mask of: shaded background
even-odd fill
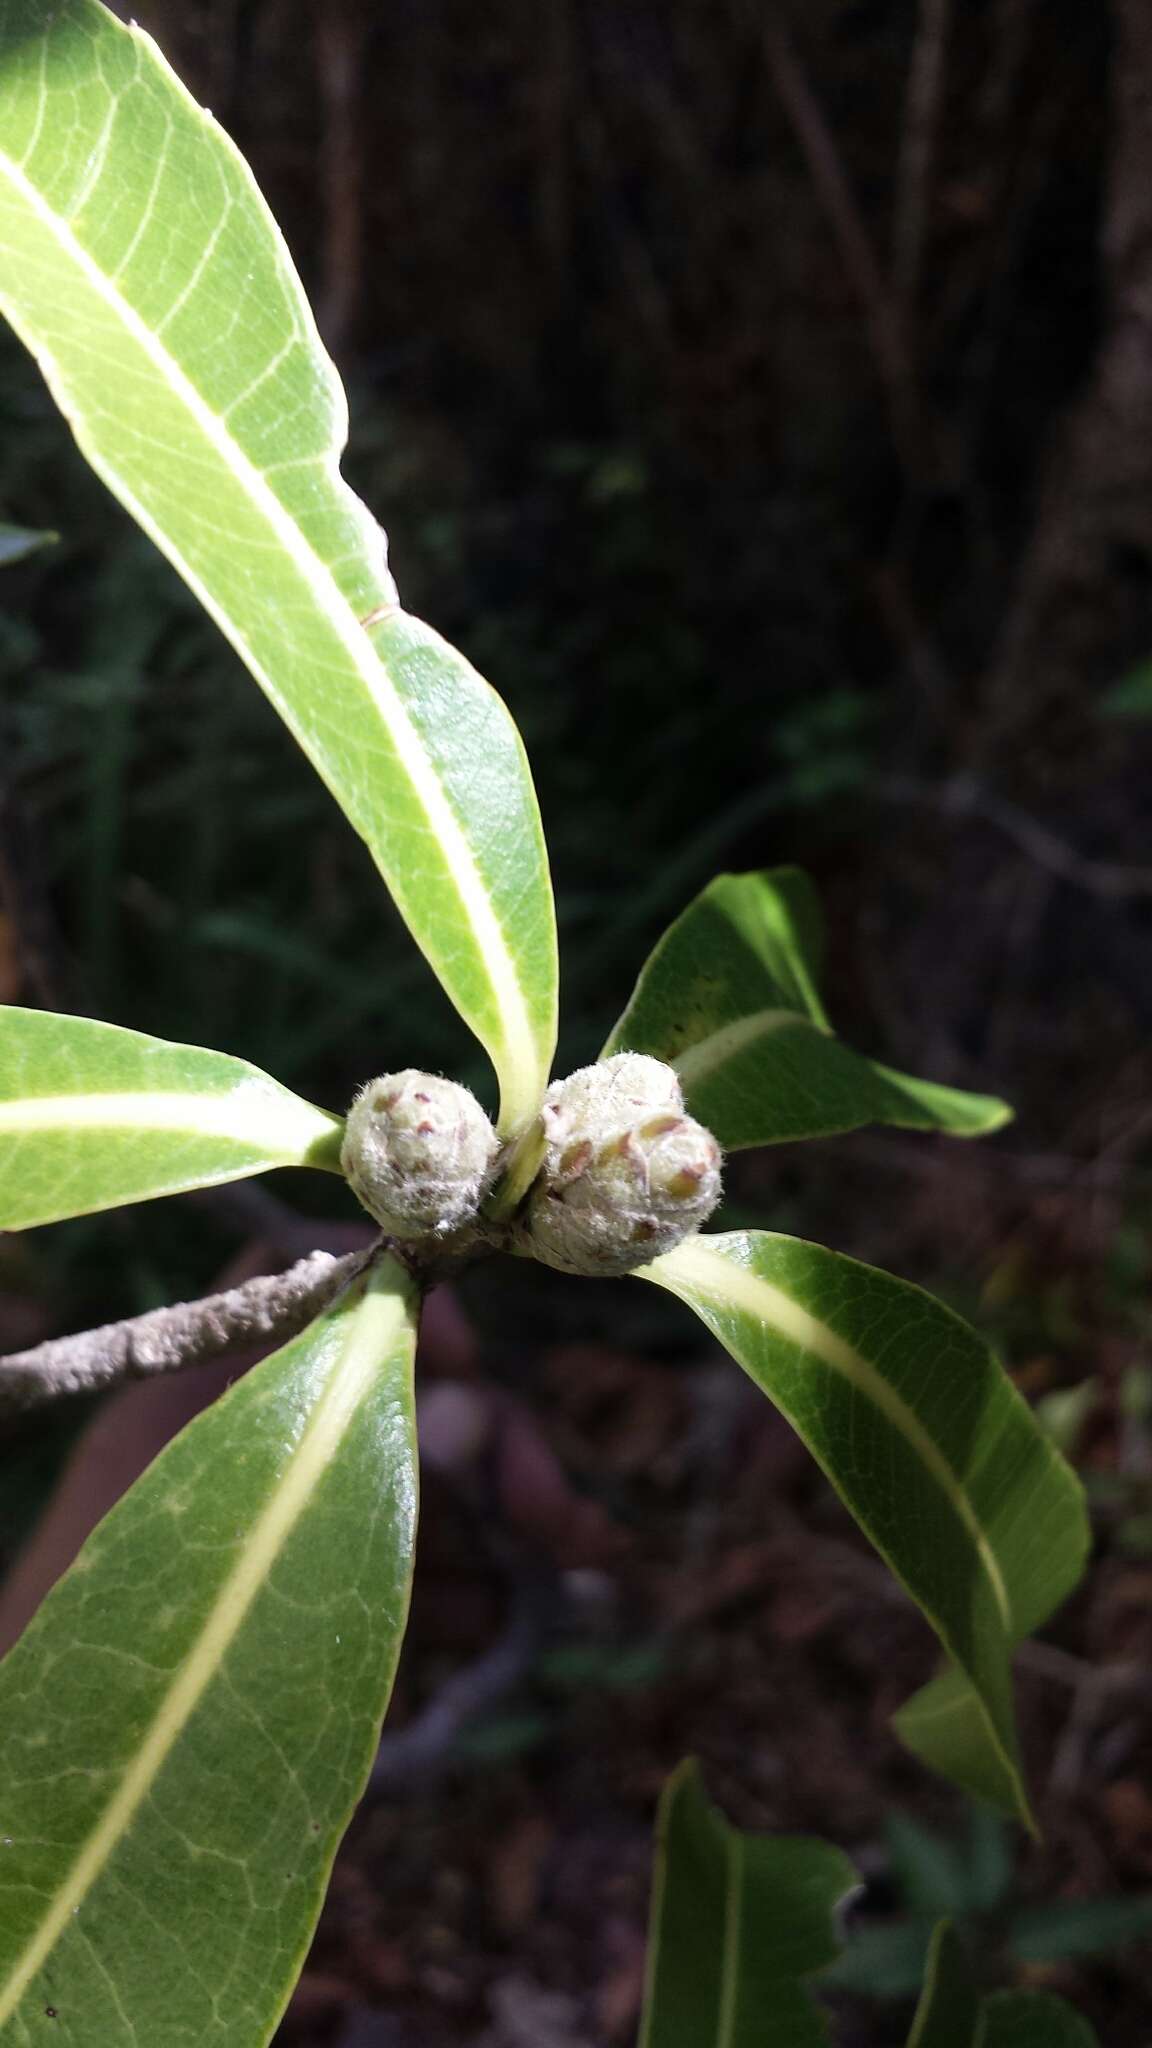
[[[807,0],[668,0],[659,8],[589,0],[408,1],[140,0],[138,15],[245,150],[284,228],[349,386],[354,431],[346,471],[387,528],[404,601],[459,643],[508,700],[527,737],[554,859],[567,1007],[560,1067],[593,1056],[659,929],[716,869],[798,861],[816,876],[828,910],[831,1012],[852,1042],[896,1065],[1010,1097],[1016,1126],[979,1148],[879,1134],[741,1159],[730,1173],[730,1217],[805,1233],[931,1284],[986,1328],[1078,1455],[1101,1533],[1093,1578],[1021,1681],[1027,1741],[1049,1838],[1017,1864],[1022,1897],[1073,1899],[1152,1887],[1148,1672],[1152,1559],[1148,1098],[1152,864],[1142,810],[1152,751],[1152,15],[1144,0]],[[959,1840],[969,1819],[900,1757],[884,1719],[930,1664],[930,1649],[806,1466],[670,1305],[491,1268],[464,1288],[473,1333],[444,1366],[485,1408],[485,1458],[429,1502],[417,1619],[394,1721],[418,1719],[452,1674],[504,1643],[513,1678],[426,1764],[423,1793],[386,1792],[357,1824],[285,2041],[576,2047],[627,2040],[635,2018],[651,1804],[667,1767],[693,1748],[739,1819],[833,1834],[862,1862],[880,1915],[909,1898],[884,1816],[908,1808]],[[81,463],[30,362],[0,343],[0,517],[59,532],[57,548],[5,573],[0,618],[0,993],[237,1051],[333,1107],[368,1073],[418,1060],[489,1088],[475,1053],[385,904],[368,858],[214,629]],[[252,1203],[161,1204],[0,1244],[5,1346],[203,1288],[270,1220]],[[1148,1945],[1089,1964],[1003,1958],[994,1927],[986,1967],[1073,1990],[1120,2048],[1149,2039]],[[70,1433],[67,1423],[23,1437],[6,1464],[0,1559],[13,1556]],[[899,2039],[899,2012],[856,2003],[845,2014],[846,2041]],[[549,1523],[539,1488],[575,1489]]]

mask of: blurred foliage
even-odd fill
[[[952,1920],[969,1954],[977,1981],[987,1987],[1005,1975],[1020,1978],[1023,1966],[1040,1966],[1104,1954],[1147,1936],[1152,1927],[1152,1897],[1071,1898],[1030,1905],[1016,1894],[1013,1843],[1008,1826],[990,1810],[971,1806],[964,1835],[949,1839],[902,1812],[890,1813],[884,1825],[888,1864],[897,1912],[880,1919],[870,1914],[868,1894],[850,1916],[849,1937],[844,1953],[821,1979],[826,1986],[883,1999],[913,1998],[921,1985],[934,1929],[941,1917]]]

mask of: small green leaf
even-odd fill
[[[947,1666],[937,1677],[918,1690],[893,1717],[893,1728],[908,1749],[928,1766],[967,1792],[972,1798],[1006,1810],[1003,1757],[997,1742],[990,1740],[987,1715],[977,1693],[962,1672]]]
[[[270,2039],[304,1957],[338,1842],[369,1769],[406,1619],[414,1538],[416,1478],[412,1369],[415,1311],[406,1274],[388,1258],[358,1280],[300,1337],[263,1363],[185,1430],[102,1523],[0,1669],[0,2030],[15,2048],[52,2039],[86,2048],[258,2048]]]
[[[844,1953],[820,1980],[826,1986],[879,1999],[895,1999],[915,1996],[921,1987],[927,1962],[933,1924],[926,1918],[901,1919],[852,1927]]]
[[[760,1231],[691,1239],[641,1271],[688,1303],[794,1425],[870,1539],[912,1595],[975,1690],[988,1753],[995,1763],[995,1803],[1029,1818],[1016,1750],[1009,1665],[1011,1645],[1066,1595],[1082,1570],[1088,1535],[1081,1489],[981,1340],[967,1325],[922,1290],[815,1245]]]
[[[1028,1963],[1047,1964],[1107,1953],[1152,1934],[1152,1895],[1054,1901],[1026,1908],[1014,1916],[1007,1936],[1011,1954]]]
[[[456,1006],[489,1052],[501,1081],[503,1130],[523,1125],[539,1107],[555,1041],[556,963],[554,912],[538,809],[521,741],[505,707],[458,652],[399,606],[379,526],[338,474],[347,428],[346,400],[283,242],[243,159],[206,112],[194,103],[143,30],[123,25],[96,0],[0,0],[0,306],[37,359],[88,460],[179,571],[241,655],[370,849],[415,937]]]
[[[940,1921],[932,1938],[925,1981],[906,2048],[983,2048],[984,2024],[963,1945],[950,1922]]]
[[[1152,717],[1152,660],[1144,660],[1130,670],[1102,694],[1098,701],[1098,710],[1103,717],[1113,719],[1144,719]]]
[[[58,541],[59,536],[54,532],[32,530],[0,522],[0,567],[16,563],[45,547]]]
[[[983,2010],[985,2029],[981,2048],[1100,2048],[1093,2027],[1061,1999],[1051,1994],[1005,1991],[985,1999]]]
[[[670,1061],[680,1073],[689,1109],[729,1149],[831,1135],[874,1123],[972,1136],[998,1129],[1012,1114],[1002,1102],[900,1074],[854,1052],[832,1035],[815,986],[821,950],[818,901],[806,877],[791,868],[714,879],[667,930],[642,970],[631,1000],[608,1040],[603,1054],[628,1049]]]
[[[183,1046],[93,1020],[13,1007],[0,1007],[0,1228],[17,1229],[184,1190],[241,1178],[275,1166],[309,1165],[338,1172],[342,1122],[310,1105],[243,1060],[198,1047]]]
[[[812,1838],[756,1836],[734,1829],[705,1796],[696,1765],[689,1760],[671,1776],[661,1800],[649,1938],[648,1980],[639,2048],[822,2048],[830,2040],[825,2021],[805,1982],[833,1959],[839,1946],[835,1915],[860,1882],[847,1858],[831,1845]]]
[[[901,1903],[911,1911],[935,1917],[960,1915],[972,1905],[967,1893],[967,1874],[959,1847],[904,1813],[894,1812],[886,1816],[884,1830],[890,1865],[899,1884]]]

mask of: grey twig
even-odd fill
[[[339,1257],[317,1250],[283,1273],[260,1277],[191,1303],[173,1305],[75,1335],[50,1340],[32,1349],[0,1358],[0,1415],[30,1408],[61,1395],[95,1391],[122,1380],[147,1377],[203,1362],[230,1350],[260,1342],[286,1339],[301,1330],[372,1257],[375,1246]]]

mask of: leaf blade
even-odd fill
[[[408,1276],[385,1259],[297,1339],[248,1375],[169,1447],[104,1522],[0,1669],[0,1748],[5,1834],[0,1866],[0,2024],[31,2040],[50,2004],[66,2037],[174,2048],[194,2032],[223,2048],[254,2048],[271,2036],[311,1934],[332,1856],[369,1766],[407,1612],[416,1502],[412,1368],[415,1312]],[[78,1730],[84,1732],[84,1769],[74,1767]]]
[[[822,2048],[829,2038],[825,2022],[805,1983],[838,1953],[834,1916],[860,1882],[847,1858],[833,1846],[813,1838],[751,1835],[734,1828],[706,1798],[695,1763],[688,1761],[671,1776],[661,1798],[649,1936],[648,1976],[639,2048]]]
[[[189,583],[270,697],[376,859],[413,934],[457,1007],[490,1053],[501,1082],[503,1128],[523,1124],[539,1105],[555,1039],[556,963],[554,916],[538,810],[520,738],[504,706],[459,653],[399,607],[379,528],[338,474],[347,428],[347,403],[277,229],[241,157],[175,78],[146,34],[120,24],[95,0],[64,0],[47,27],[38,0],[2,0],[0,37],[6,87],[0,106],[0,245],[6,258],[0,305],[37,358],[88,459]]]
[[[727,1150],[845,1133],[870,1122],[973,1137],[997,1129],[1011,1114],[1002,1102],[907,1076],[858,1054],[832,1034],[818,993],[817,980],[822,949],[818,900],[802,872],[784,868],[716,877],[669,927],[645,963],[628,1006],[605,1044],[604,1055],[627,1049],[667,1059],[680,1073],[688,1106]]]
[[[998,1803],[1029,1820],[1015,1744],[1009,1665],[1010,1646],[1071,1589],[1082,1567],[1089,1534],[1078,1484],[976,1334],[924,1291],[818,1246],[758,1231],[690,1239],[639,1274],[683,1298],[792,1423],[880,1554],[908,1589],[975,1690],[997,1772]]]
[[[938,1924],[932,1936],[925,1981],[906,2048],[983,2048],[984,2021],[963,1946],[952,1924],[945,1919]]]
[[[280,1165],[310,1165],[338,1173],[342,1121],[304,1101],[244,1060],[198,1047],[184,1046],[95,1020],[6,1006],[0,1007],[0,1229],[25,1228],[130,1202],[241,1178]]]
[[[1003,1991],[991,1995],[984,2002],[985,2033],[982,2048],[1098,2048],[1097,2035],[1089,2023],[1062,1999],[1050,1993]]]

